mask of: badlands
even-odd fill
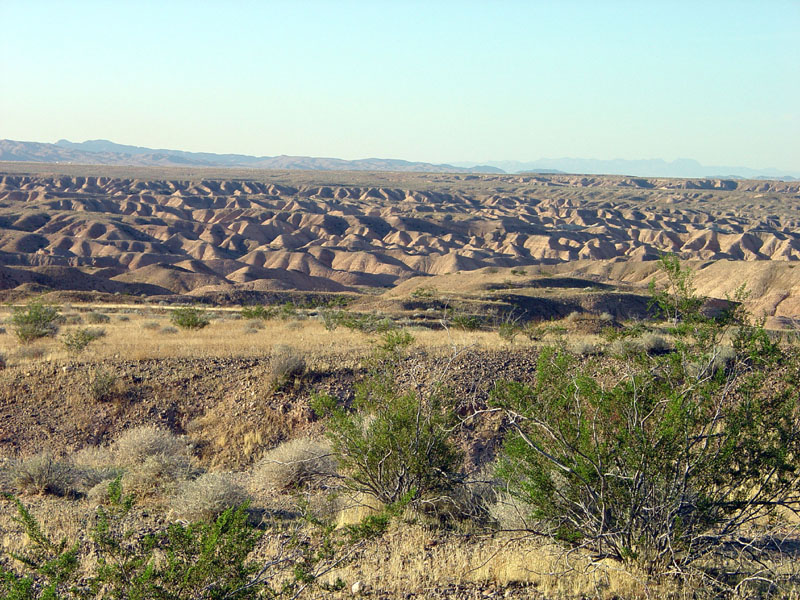
[[[375,173],[133,168],[7,163],[0,165],[0,292],[6,300],[40,292],[87,292],[163,298],[167,300],[257,302],[288,292],[387,295],[400,283],[409,293],[423,285],[441,290],[478,291],[485,283],[466,272],[489,275],[531,266],[530,274],[567,275],[612,286],[644,286],[652,276],[659,253],[672,252],[691,263],[699,293],[722,298],[744,283],[750,292],[751,308],[772,318],[772,325],[786,327],[800,314],[800,270],[793,270],[800,258],[800,182],[527,174],[513,175]]]

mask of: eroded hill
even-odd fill
[[[116,171],[105,176],[87,175],[93,168],[59,167],[65,174],[43,173],[0,175],[0,288],[67,289],[152,295],[287,290],[342,292],[367,287],[390,287],[415,276],[448,274],[485,268],[604,261],[597,264],[650,261],[663,252],[675,252],[687,259],[773,262],[782,266],[800,259],[800,183],[552,175],[338,174],[274,172],[196,173],[169,170]],[[779,289],[782,278],[773,274],[768,293],[793,294]]]

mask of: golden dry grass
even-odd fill
[[[341,327],[329,332],[318,318],[312,317],[297,319],[264,321],[264,327],[254,331],[247,320],[237,318],[239,310],[233,309],[215,309],[211,312],[218,315],[206,328],[195,330],[179,330],[173,333],[164,333],[162,329],[171,327],[168,309],[131,309],[74,305],[61,311],[66,316],[78,315],[84,317],[93,308],[111,316],[111,321],[102,325],[107,335],[92,343],[80,354],[70,354],[57,338],[44,338],[25,346],[20,345],[9,325],[5,324],[6,334],[0,334],[0,354],[6,357],[8,367],[23,364],[31,360],[54,362],[94,362],[116,359],[138,360],[168,358],[261,357],[269,355],[276,346],[282,345],[295,349],[304,356],[310,368],[325,368],[331,355],[338,356],[345,352],[356,363],[372,351],[377,336]],[[429,350],[459,348],[470,346],[488,349],[507,347],[508,343],[504,341],[493,331],[432,330],[415,326],[412,330],[417,346]],[[0,320],[6,324],[10,310],[0,311]],[[62,325],[61,333],[84,325]],[[42,353],[38,358],[28,356],[32,351]],[[522,336],[518,336],[515,344],[523,344]],[[125,321],[119,321],[120,314],[129,318]],[[157,328],[148,328],[148,323],[155,323]]]

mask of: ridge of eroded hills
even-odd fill
[[[783,266],[800,258],[800,183],[553,175],[371,174],[336,175],[263,172],[248,179],[207,173],[205,178],[183,178],[181,171],[137,171],[135,177],[86,175],[82,174],[0,174],[0,290],[32,284],[54,288],[147,294],[202,294],[226,290],[258,290],[347,291],[362,287],[388,287],[415,276],[447,274],[484,268],[603,261],[636,263],[656,259],[661,252],[677,252],[682,258],[712,261],[770,261]]]

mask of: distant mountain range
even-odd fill
[[[0,140],[0,161],[142,166],[187,167],[218,167],[294,170],[334,170],[485,173],[504,173],[500,168],[485,166],[458,167],[453,165],[374,158],[356,160],[295,156],[260,157],[236,154],[199,153],[165,149],[157,149],[119,144],[106,140],[92,140],[79,143],[61,140],[54,144],[8,140]]]
[[[552,159],[547,158],[529,162],[511,161],[486,161],[485,165],[499,168],[508,173],[519,173],[523,172],[589,174],[628,175],[650,177],[753,179],[777,179],[792,181],[800,179],[800,172],[789,172],[776,169],[756,169],[745,167],[719,166],[706,166],[693,159],[679,159],[669,162],[662,159],[631,160],[621,159],[606,160],[575,158],[564,158]],[[474,163],[454,163],[455,166],[470,167]]]
[[[470,163],[438,164],[391,159],[372,158],[356,160],[299,156],[257,156],[192,152],[118,144],[107,140],[93,140],[77,143],[62,139],[55,144],[6,140],[0,140],[0,161],[142,166],[187,167],[218,167],[291,170],[324,170],[484,173],[493,174],[534,172],[539,173],[602,174],[660,177],[751,179],[777,179],[792,181],[800,179],[800,172],[788,172],[775,169],[754,169],[746,167],[706,166],[692,159],[680,159],[670,162],[661,159],[635,160],[616,159],[606,160],[574,158],[542,159],[528,162],[514,161],[488,161],[482,164]]]

